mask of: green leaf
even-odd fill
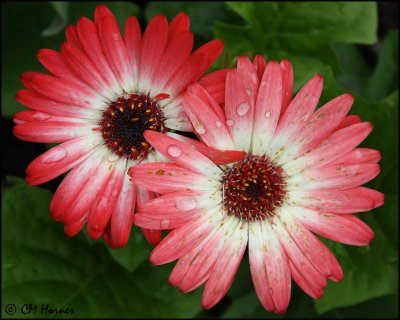
[[[366,301],[366,302],[355,305],[351,307],[343,308],[338,308],[322,315],[322,318],[343,318],[348,319],[352,318],[373,319],[387,319],[389,318],[394,319],[398,318],[398,295],[388,295]]]
[[[49,2],[50,6],[52,6],[56,12],[56,15],[50,25],[44,30],[43,30],[41,34],[45,37],[54,35],[62,31],[62,29],[66,27],[68,18],[68,11],[70,3],[70,2],[67,1],[63,2],[57,1],[53,1],[55,2]]]
[[[133,271],[143,262],[148,258],[151,251],[153,247],[146,241],[140,229],[133,226],[130,238],[126,246],[117,249],[113,249],[109,247],[107,247],[113,259],[129,271]]]
[[[215,37],[224,40],[226,51],[237,55],[267,53],[271,50],[283,50],[289,53],[319,57],[324,62],[334,65],[336,60],[330,47],[333,42],[342,42],[372,44],[376,42],[377,16],[376,5],[372,3],[328,2],[303,2],[299,3],[287,2],[228,2],[228,5],[249,23],[245,26],[230,25],[219,22],[215,24]]]
[[[215,2],[207,1],[209,2],[199,1],[182,1],[178,2],[170,1],[153,1],[148,3],[145,9],[145,18],[148,23],[154,15],[159,14],[165,15],[170,22],[174,16],[181,12],[184,12],[190,16],[190,29],[195,35],[207,40],[212,38],[213,32],[213,22],[216,20],[228,22],[229,21],[237,21],[238,16],[228,9],[224,3],[219,1]]]
[[[337,76],[338,82],[347,88],[355,91],[370,101],[379,101],[395,91],[398,87],[398,30],[389,31],[380,47],[377,66],[373,72],[367,67],[357,48],[351,44],[336,44],[334,47],[335,52],[342,67],[343,73]]]
[[[65,317],[92,318],[133,317],[159,317],[164,314],[176,317],[187,317],[196,314],[200,309],[200,299],[196,294],[184,295],[174,288],[170,287],[166,281],[167,275],[145,264],[133,274],[114,262],[102,243],[90,246],[82,236],[68,238],[64,233],[61,225],[51,220],[48,213],[49,203],[52,195],[49,191],[36,187],[28,187],[21,178],[7,177],[7,183],[2,201],[2,230],[3,234],[2,255],[2,317],[7,316],[4,312],[6,305],[13,304],[17,306],[16,319],[24,316],[21,312],[22,305],[28,303],[39,306],[48,304],[53,309],[73,309],[74,313],[64,315]],[[38,312],[29,316],[42,318],[47,315]]]

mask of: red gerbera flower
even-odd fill
[[[129,171],[133,181],[155,192],[166,194],[143,205],[134,219],[134,223],[144,228],[163,229],[176,228],[153,250],[150,259],[153,264],[163,264],[179,259],[168,281],[186,293],[205,283],[202,303],[205,308],[211,308],[223,297],[230,287],[245,250],[248,245],[251,274],[256,292],[264,308],[275,313],[284,313],[290,300],[291,278],[311,297],[320,298],[327,280],[340,281],[343,277],[342,269],[331,252],[313,233],[342,243],[360,246],[369,244],[374,235],[373,231],[352,213],[367,211],[383,204],[383,196],[380,192],[360,186],[374,178],[380,171],[380,153],[373,149],[355,148],[372,130],[371,124],[361,121],[358,116],[347,116],[354,99],[350,94],[340,95],[315,111],[322,90],[323,78],[316,74],[292,99],[293,73],[291,64],[287,61],[266,63],[262,57],[257,57],[252,64],[248,58],[240,57],[237,69],[228,72],[225,87],[225,108],[224,112],[199,84],[192,85],[185,96],[186,111],[202,141],[213,148],[241,150],[247,153],[243,159],[227,166],[219,166],[187,144],[155,132],[145,132],[145,137],[160,152],[175,163],[150,163],[132,167]]]
[[[181,98],[187,86],[197,80],[216,59],[223,49],[222,42],[215,40],[204,45],[192,54],[193,35],[189,30],[189,17],[183,13],[178,14],[169,25],[165,16],[157,16],[152,19],[142,36],[137,19],[133,16],[128,19],[122,36],[115,18],[106,6],[98,6],[95,11],[94,22],[84,17],[78,20],[77,26],[69,26],[66,31],[67,41],[61,45],[61,53],[48,49],[41,49],[37,57],[50,74],[26,71],[20,79],[26,88],[17,92],[16,100],[33,110],[19,112],[15,116],[14,134],[19,138],[27,141],[62,144],[51,149],[34,160],[27,169],[27,183],[33,185],[44,183],[72,169],[56,191],[50,206],[52,219],[64,222],[66,235],[73,236],[87,223],[88,234],[93,240],[103,236],[111,247],[124,246],[129,238],[135,206],[139,207],[155,195],[143,189],[134,187],[126,174],[128,168],[139,163],[165,159],[153,149],[143,136],[144,129],[167,133],[170,129],[191,131],[192,127],[183,110]],[[147,230],[143,232],[150,242],[157,243],[161,236],[160,231]],[[212,83],[214,78],[224,76],[224,70],[204,77],[203,84]],[[219,88],[213,88],[217,98]]]

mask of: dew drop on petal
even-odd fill
[[[112,37],[114,40],[118,40],[119,38],[119,37],[118,33],[114,32],[112,35]]]
[[[196,208],[197,204],[196,200],[193,198],[181,197],[183,198],[176,198],[175,202],[176,204],[176,208],[181,211],[184,212],[192,210]]]
[[[33,119],[40,121],[44,121],[50,119],[52,115],[40,112],[35,112],[33,116]]]
[[[206,130],[203,125],[204,124],[198,123],[195,126],[195,130],[196,130],[198,134],[203,134],[207,131]]]
[[[246,90],[249,97],[250,96],[252,91],[251,92],[251,88],[247,88]]]
[[[181,148],[176,145],[171,145],[167,148],[167,152],[170,156],[175,157],[179,157],[182,153],[182,152]]]
[[[249,108],[249,104],[245,102],[243,102],[239,104],[236,111],[239,116],[243,116],[248,112]]]
[[[119,193],[120,192],[116,189],[115,188],[112,192],[112,197],[117,197],[117,196]]]
[[[45,156],[42,160],[43,163],[52,163],[60,161],[66,158],[68,154],[66,150],[63,147],[59,146],[51,150],[51,153]]]
[[[215,121],[215,125],[217,128],[221,128],[222,127],[222,123],[219,121]]]
[[[227,122],[227,125],[231,127],[231,125],[232,127],[234,123],[233,119],[227,119],[226,124]]]
[[[265,117],[269,118],[271,116],[271,112],[270,111],[266,111],[265,113]]]

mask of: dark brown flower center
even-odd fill
[[[116,100],[115,102],[111,103],[106,111],[104,111],[101,122],[103,139],[110,150],[121,157],[125,157],[133,160],[147,156],[152,147],[145,139],[143,135],[145,130],[152,130],[160,132],[165,132],[165,128],[163,124],[163,116],[157,102],[167,96],[157,95],[154,99],[150,99],[148,95],[142,94],[130,94]]]
[[[275,209],[281,205],[284,199],[286,192],[285,190],[286,184],[282,176],[282,168],[274,164],[266,157],[248,155],[245,159],[235,164],[232,168],[225,172],[223,186],[223,203],[225,211],[228,215],[234,215],[242,219],[250,221],[258,220],[262,220],[275,214]]]

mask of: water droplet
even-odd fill
[[[234,122],[233,119],[227,119],[227,120],[226,122],[228,126],[233,126]]]
[[[221,128],[222,127],[222,123],[220,121],[216,121],[215,124],[215,125],[217,128]]]
[[[35,112],[33,116],[33,119],[40,121],[44,121],[50,119],[51,117],[51,115],[45,113],[39,112]]]
[[[269,118],[271,116],[271,112],[270,111],[266,111],[265,113],[265,117]]]
[[[182,153],[182,152],[181,148],[176,145],[172,145],[167,148],[167,152],[170,156],[175,157],[179,157]]]
[[[251,92],[251,88],[247,88],[246,90],[249,97],[250,96],[252,91]]]
[[[55,147],[54,147],[49,154],[43,157],[42,162],[45,163],[52,163],[63,160],[63,159],[67,157],[68,153],[67,152],[63,147],[59,146]]]
[[[239,116],[243,116],[248,112],[249,108],[249,104],[245,102],[243,102],[239,104],[236,111]]]
[[[119,40],[119,36],[118,33],[114,32],[112,35],[112,38],[115,40]]]
[[[197,203],[195,199],[193,198],[181,197],[183,198],[176,198],[175,202],[176,204],[177,209],[183,212],[189,211],[195,209],[197,205]]]
[[[198,123],[196,125],[195,123],[195,128],[198,134],[203,134],[207,131],[206,130],[203,125],[204,124]]]
[[[304,114],[301,118],[302,121],[306,121],[307,119],[307,114]]]
[[[261,84],[261,86],[265,87],[266,85],[267,87],[267,82],[266,81],[262,81]]]
[[[56,101],[51,100],[50,103],[50,104],[55,105],[57,104]]]

